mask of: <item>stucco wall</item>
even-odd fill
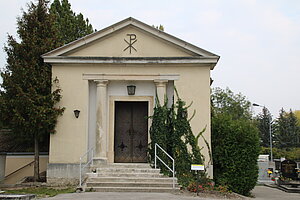
[[[195,134],[199,133],[203,128],[207,126],[204,135],[210,143],[210,66],[200,66],[190,64],[180,65],[155,65],[151,64],[147,65],[138,65],[86,64],[61,64],[59,65],[53,65],[53,76],[59,79],[63,97],[58,106],[66,107],[64,114],[59,119],[57,126],[57,134],[51,135],[50,150],[50,154],[49,163],[79,163],[79,157],[85,153],[88,147],[88,121],[89,111],[88,107],[89,103],[89,85],[88,80],[83,80],[82,74],[87,73],[128,74],[179,74],[179,78],[174,83],[182,99],[189,103],[194,102],[189,111],[191,115],[194,109],[197,112],[191,123],[192,128]],[[199,145],[204,146],[205,160],[209,160],[205,143],[201,139]],[[75,118],[73,110],[78,109],[81,111],[78,119]],[[117,83],[112,82],[107,84],[112,86]],[[154,81],[151,87],[155,88]],[[123,92],[126,96],[126,87]],[[140,95],[137,92],[136,96]]]

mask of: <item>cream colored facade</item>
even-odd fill
[[[48,168],[48,178],[75,178],[76,176],[64,172],[73,170],[76,175],[79,159],[91,147],[95,148],[94,161],[114,163],[114,147],[115,101],[139,101],[148,102],[148,112],[151,116],[155,102],[156,93],[161,102],[166,97],[171,100],[174,94],[174,85],[177,89],[181,98],[188,103],[193,102],[189,113],[196,109],[196,114],[191,123],[194,133],[198,133],[207,126],[204,136],[210,144],[210,72],[216,64],[220,56],[218,56],[149,26],[133,18],[129,18],[111,26],[43,55],[44,60],[52,65],[52,76],[58,78],[63,97],[58,106],[65,107],[65,112],[59,119],[56,129],[57,133],[51,136],[50,141],[49,163]],[[132,84],[136,86],[136,95],[128,95],[126,87]],[[208,151],[204,141],[199,141],[200,146],[204,147],[205,160],[209,160]],[[80,110],[79,118],[75,118],[73,110]],[[147,124],[150,128],[151,121]]]

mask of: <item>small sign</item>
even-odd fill
[[[203,172],[204,169],[204,165],[196,164],[192,164],[191,166],[191,170],[202,170]]]

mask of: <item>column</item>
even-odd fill
[[[154,80],[154,82],[156,86],[156,91],[157,97],[159,101],[160,104],[163,105],[167,94],[166,91],[168,80]]]
[[[97,85],[97,96],[96,107],[97,111],[96,118],[96,141],[95,158],[96,162],[105,163],[107,162],[107,153],[108,149],[107,140],[108,135],[107,130],[107,88],[108,80],[95,80],[95,81]]]

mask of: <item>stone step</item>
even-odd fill
[[[169,193],[176,192],[180,190],[181,189],[177,188],[174,189],[170,187],[170,188],[151,187],[91,187],[87,187],[86,190],[92,190],[98,192],[154,192],[161,193],[165,192]]]
[[[173,187],[173,185],[172,183],[148,182],[103,182],[87,182],[86,185],[88,187],[93,187],[91,188],[100,187],[146,187],[150,188],[154,187],[163,188],[168,188]],[[175,183],[175,187],[178,187],[177,183],[176,185]]]
[[[169,183],[173,183],[173,178],[165,177],[156,178],[150,177],[115,177],[95,177],[93,178],[89,178],[88,181],[91,182],[103,182],[101,183],[108,182],[156,182]],[[177,178],[175,178],[175,183],[177,183]]]
[[[98,173],[160,173],[160,169],[144,168],[109,168],[105,167],[107,168],[97,168],[96,171]]]
[[[165,176],[160,173],[160,169],[154,169],[150,167],[150,164],[144,163],[115,163],[113,164],[102,164],[95,166],[91,167],[92,173],[87,173],[88,177],[85,185],[86,190],[90,190],[101,192],[173,192],[179,190],[179,186],[176,179],[174,180],[175,185],[175,189],[173,189],[173,178]]]
[[[113,177],[164,177],[164,175],[163,174],[155,173],[122,173],[124,172],[120,173],[116,173],[118,172],[112,173],[104,173],[100,172],[102,173],[87,173],[87,174],[89,178],[102,177],[108,177],[106,176]]]
[[[91,165],[92,168],[145,168],[152,169],[149,163],[114,163],[110,164],[105,164],[95,165]]]

